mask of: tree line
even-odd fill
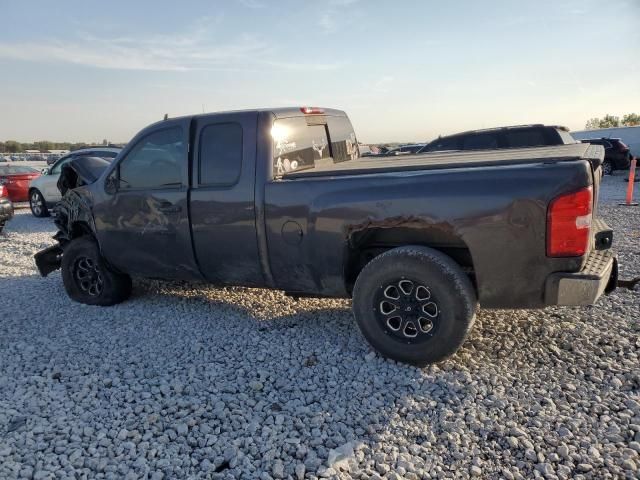
[[[44,140],[30,143],[11,140],[0,141],[0,153],[22,153],[28,150],[38,150],[41,152],[45,152],[48,150],[68,150],[72,151],[94,145],[84,142],[78,142],[74,143],[70,142],[56,142]],[[102,143],[103,146],[109,145],[109,142],[105,139]]]
[[[640,126],[640,115],[635,113],[630,113],[625,115],[620,120],[620,117],[607,114],[602,118],[593,118],[587,121],[585,128],[587,130],[603,128],[610,128],[636,126]]]

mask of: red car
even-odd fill
[[[0,233],[3,230],[5,223],[13,217],[14,212],[12,202],[8,199],[8,195],[7,190],[4,185],[0,185]]]
[[[3,165],[0,168],[0,185],[4,185],[8,193],[9,199],[13,202],[25,202],[29,200],[28,190],[30,181],[42,174],[36,169],[29,166]]]

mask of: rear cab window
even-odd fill
[[[273,140],[273,167],[274,177],[277,178],[290,172],[295,172],[357,159],[359,154],[356,136],[349,120],[346,116],[309,115],[275,119],[271,132]]]

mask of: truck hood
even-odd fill
[[[57,186],[63,197],[68,190],[94,183],[102,174],[110,164],[110,161],[97,157],[80,157],[71,161],[64,165],[57,183]]]

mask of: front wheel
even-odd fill
[[[32,213],[35,217],[45,217],[49,216],[49,212],[47,208],[46,203],[43,196],[40,191],[35,189],[30,192],[29,197],[29,202]]]
[[[61,268],[63,281],[68,296],[73,300],[80,303],[91,305],[109,306],[122,302],[130,296],[132,288],[131,278],[127,275],[116,272],[105,262],[100,253],[97,243],[89,235],[73,239],[64,249]]]
[[[375,258],[366,265],[357,278],[353,294],[353,309],[355,318],[361,331],[370,344],[383,355],[395,360],[419,366],[441,361],[454,353],[463,343],[474,321],[477,302],[474,288],[468,277],[450,257],[430,248],[418,246],[406,246],[390,250]]]

